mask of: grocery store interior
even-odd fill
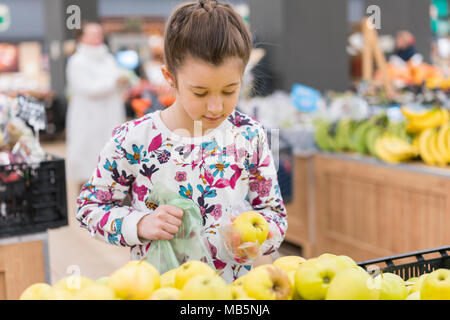
[[[256,258],[255,265],[269,264],[279,257],[295,255],[308,259],[327,253],[349,256],[357,262],[421,251],[434,257],[450,255],[450,0],[320,0],[224,0],[239,14],[251,31],[253,47],[240,90],[237,110],[259,121],[270,134],[270,146],[276,168],[279,187],[287,215],[288,227],[281,246],[271,254]],[[87,180],[84,171],[93,172],[97,163],[88,162],[89,156],[96,159],[117,125],[172,106],[177,94],[162,75],[161,67],[164,63],[164,34],[168,17],[182,0],[1,0],[0,9],[0,299],[16,299],[32,283],[43,282],[53,285],[60,279],[77,272],[91,279],[98,279],[112,273],[130,261],[130,248],[94,239],[76,218],[80,188]],[[70,62],[79,49],[80,29],[85,22],[101,27],[104,59],[92,63],[92,68],[108,68],[100,79],[91,85],[72,77],[91,94],[80,98],[68,83],[71,79]],[[101,95],[100,82],[112,80],[113,69],[122,75],[110,93]],[[89,132],[88,127],[97,127],[98,136]]]

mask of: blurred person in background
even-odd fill
[[[80,30],[78,30],[76,52],[68,60],[66,71],[69,99],[66,126],[67,158],[67,176],[69,181],[80,185],[89,179],[92,174],[92,170],[96,165],[98,152],[109,139],[114,128],[126,121],[126,114],[122,94],[127,85],[128,81],[117,64],[115,59],[104,43],[104,37],[101,25],[93,22],[85,22]]]
[[[410,62],[416,65],[420,65],[423,61],[423,57],[417,50],[415,46],[416,42],[415,41],[415,37],[408,31],[402,30],[404,31],[399,31],[396,35],[396,45],[394,54],[390,58],[390,62],[400,65]]]

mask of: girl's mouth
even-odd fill
[[[215,122],[221,119],[223,117],[212,118],[204,116],[202,117],[208,121],[213,122]]]

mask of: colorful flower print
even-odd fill
[[[183,172],[178,171],[177,173],[176,171],[175,180],[178,182],[182,182],[186,181],[186,179],[187,173],[183,171]]]

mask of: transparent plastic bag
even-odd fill
[[[249,202],[245,201],[244,202],[231,205],[225,208],[225,213],[222,218],[218,232],[223,240],[222,242],[223,248],[222,252],[228,255],[225,259],[226,260],[230,261],[230,259],[235,263],[247,265],[251,265],[273,246],[275,238],[273,236],[277,231],[273,229],[272,224],[268,223],[267,230],[267,235],[261,244],[258,240],[245,242],[233,223],[236,219],[244,213],[252,211],[258,213],[260,213],[252,207]]]
[[[203,221],[199,207],[192,200],[182,197],[177,193],[170,190],[161,183],[156,182],[149,196],[149,200],[158,205],[166,204],[181,208],[184,212],[182,219],[182,224],[172,240],[153,240],[148,254],[146,260],[157,268],[161,274],[177,267],[189,260],[199,260],[206,263],[215,269],[210,251],[205,242],[205,237],[203,234]]]

